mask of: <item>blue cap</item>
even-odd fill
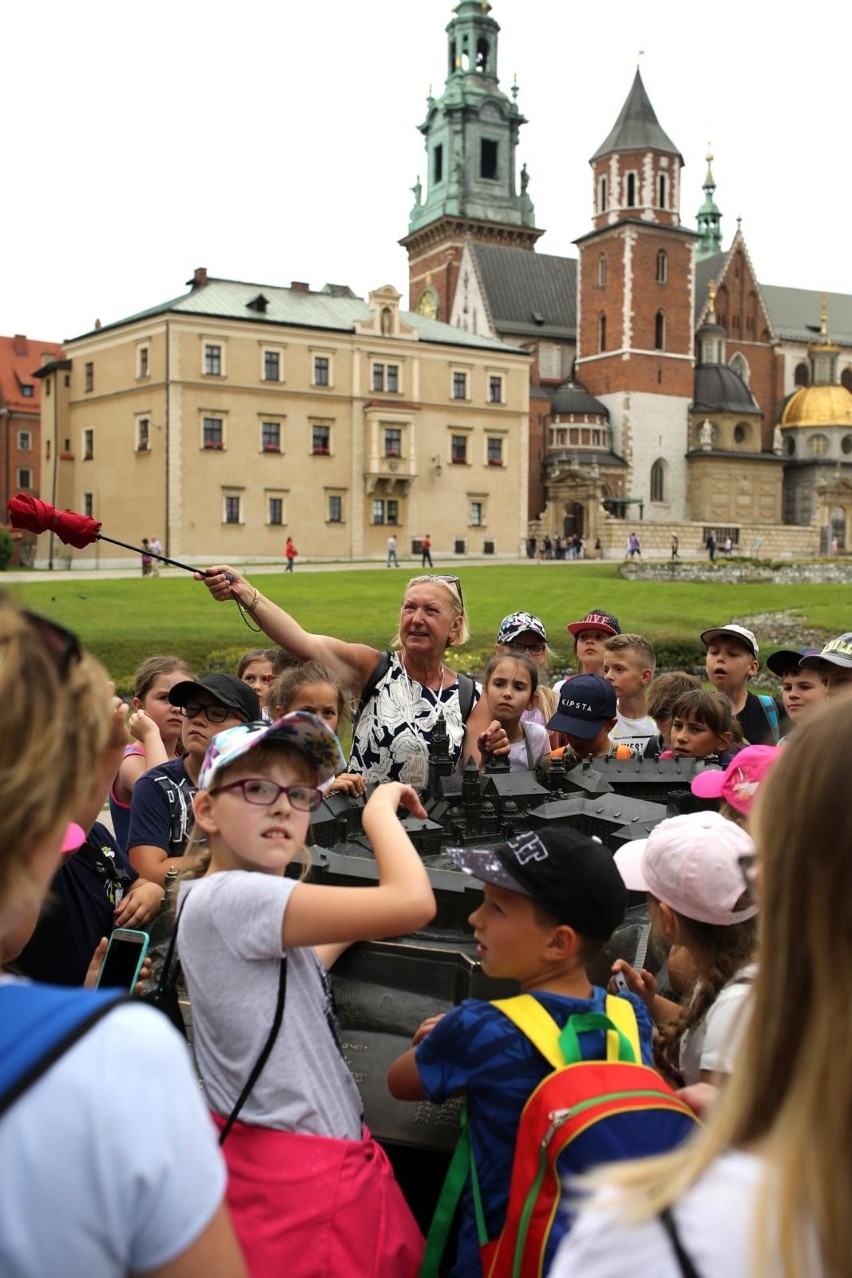
[[[579,674],[566,680],[560,691],[559,705],[556,712],[547,724],[548,729],[562,732],[583,739],[591,739],[597,736],[604,724],[617,717],[617,697],[612,685],[599,674]]]

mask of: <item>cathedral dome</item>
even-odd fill
[[[569,379],[561,384],[552,395],[552,412],[560,416],[583,418],[589,416],[600,417],[608,421],[609,417],[608,410],[604,404],[595,398],[580,384]]]
[[[842,426],[852,426],[852,393],[841,385],[817,385],[798,389],[788,400],[781,414],[780,423],[781,427]]]
[[[694,382],[694,409],[706,412],[717,412],[726,411],[738,413],[757,413],[759,409],[749,388],[739,375],[727,365],[723,364],[698,365],[695,371]]]

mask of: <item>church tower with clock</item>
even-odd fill
[[[430,317],[448,322],[465,238],[481,242],[531,250],[542,232],[536,228],[525,167],[516,183],[516,152],[520,128],[525,122],[517,105],[517,84],[507,96],[499,87],[497,58],[499,26],[491,16],[488,0],[460,0],[448,25],[447,76],[443,94],[437,100],[429,93],[426,118],[419,127],[425,139],[425,184],[417,177],[407,236],[400,241],[409,256],[410,308]]]

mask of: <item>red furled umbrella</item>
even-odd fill
[[[6,501],[10,524],[13,528],[25,530],[38,534],[47,531],[54,531],[62,542],[81,550],[99,539],[140,554],[146,553],[159,560],[190,572],[206,575],[205,570],[195,568],[162,555],[155,555],[150,551],[104,536],[101,532],[101,523],[89,516],[68,510],[59,511],[52,505],[27,493],[20,493]]]

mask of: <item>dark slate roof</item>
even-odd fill
[[[617,152],[654,150],[677,156],[683,164],[682,156],[660,126],[644,86],[640,73],[637,69],[631,90],[609,135],[591,158],[591,163],[604,156]]]
[[[714,412],[725,411],[747,414],[759,414],[760,411],[749,388],[738,374],[725,364],[700,366],[695,369],[693,410]]]
[[[723,273],[728,256],[728,252],[719,252],[695,263],[695,314],[696,318],[700,315],[706,306],[708,295],[708,286],[711,279],[715,280],[717,285]]]
[[[527,336],[576,340],[577,328],[577,260],[537,253],[522,249],[472,243],[471,248],[493,326],[500,335]]]
[[[599,416],[609,420],[608,410],[604,404],[595,398],[579,383],[569,380],[562,383],[554,392],[551,398],[552,411],[561,415],[592,416]]]
[[[761,284],[761,291],[777,335],[782,339],[809,343],[817,340],[819,333],[822,292],[817,291]],[[852,346],[852,294],[826,293],[828,332],[831,339],[844,346]]]

